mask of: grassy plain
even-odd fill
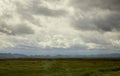
[[[0,59],[0,76],[120,76],[120,59],[69,59],[65,58],[67,59]]]

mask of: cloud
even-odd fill
[[[93,14],[85,16],[82,17],[84,18],[80,18],[76,20],[72,20],[73,26],[74,27],[77,29],[83,30],[87,30],[85,31],[90,30],[95,30],[107,32],[107,31],[111,31],[115,30],[116,31],[120,31],[120,20],[119,22],[120,18],[120,14],[118,13],[114,13],[110,12],[110,14],[105,15],[107,14],[99,14],[93,15],[95,14],[91,15]],[[91,16],[93,17],[91,18],[90,16]]]
[[[42,6],[42,1],[41,0],[37,1],[33,0],[28,1],[26,0],[27,2],[27,4],[25,4],[21,2],[16,2],[17,7],[17,11],[23,18],[32,19],[33,18],[32,15],[40,15],[54,17],[64,16],[67,12],[65,10],[61,9],[52,9],[48,7]]]
[[[120,14],[116,13],[118,14],[111,14],[104,18],[100,18],[96,19],[93,21],[96,26],[100,29],[104,31],[112,31],[113,30],[120,31],[120,20],[119,22],[120,18]]]
[[[120,1],[118,0],[103,0],[105,1],[97,0],[71,0],[70,5],[72,5],[78,8],[78,9],[87,10],[85,11],[89,10],[88,11],[95,9],[101,9],[108,10],[106,9],[110,10],[115,11],[120,11]]]
[[[82,40],[83,41],[85,46],[87,47],[85,48],[92,49],[119,49],[115,47],[120,47],[117,45],[113,46],[110,40],[112,39],[115,40],[120,40],[120,33],[119,35],[120,29],[120,16],[119,11],[120,13],[119,7],[120,7],[119,3],[120,4],[119,0],[103,0],[105,1],[97,0],[93,0],[95,1],[89,0],[71,0],[71,3],[70,1],[69,5],[74,8],[74,14],[73,14],[70,22],[71,24],[71,28],[72,26],[75,30],[79,31],[79,35]]]
[[[10,42],[7,36],[1,33],[0,34],[0,49],[10,48],[14,48],[16,46],[11,42]]]
[[[73,18],[75,19],[73,20],[71,20],[73,27],[77,28],[76,29],[84,30],[88,31],[86,30],[94,30],[106,32],[111,31],[120,31],[120,20],[119,22],[120,18],[120,1],[118,0],[103,0],[105,1],[97,0],[93,0],[95,1],[89,0],[75,0],[70,3],[71,5],[72,6],[77,10]]]
[[[19,35],[32,34],[34,33],[34,30],[26,24],[22,23],[24,24],[20,24],[15,26],[11,26],[4,23],[0,23],[0,32],[8,35]]]
[[[25,24],[21,24],[19,25],[14,27],[12,33],[16,34],[14,35],[27,34],[33,34],[34,33],[33,29]]]
[[[0,32],[3,33],[10,35],[11,34],[11,30],[9,30],[9,28],[5,25],[7,24],[1,23],[0,24]]]
[[[97,0],[23,0],[25,1],[17,0],[1,0],[0,3],[0,40],[1,47],[21,49],[30,49],[28,50],[38,49],[37,51],[45,49],[46,50],[64,50],[69,50],[74,52],[74,50],[84,50],[82,51],[91,50],[113,50],[120,49],[119,47],[120,33],[120,9],[119,0],[103,0],[105,1]],[[4,38],[5,35],[5,40]]]
[[[32,13],[38,15],[53,16],[54,17],[60,16],[64,16],[64,14],[66,14],[65,10],[53,10],[46,7],[35,7],[35,9],[31,10]],[[34,7],[33,6],[33,8],[34,8]]]
[[[0,49],[3,48],[9,48],[14,47],[14,45],[10,43],[3,40],[4,41],[0,40]]]

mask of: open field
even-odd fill
[[[120,76],[120,59],[0,59],[0,76]]]

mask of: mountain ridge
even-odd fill
[[[120,54],[115,53],[109,54],[103,54],[89,55],[60,55],[62,54],[54,55],[29,55],[19,54],[5,53],[0,53],[0,59],[5,58],[120,58]]]

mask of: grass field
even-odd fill
[[[0,76],[120,76],[120,59],[1,59],[0,62]]]

